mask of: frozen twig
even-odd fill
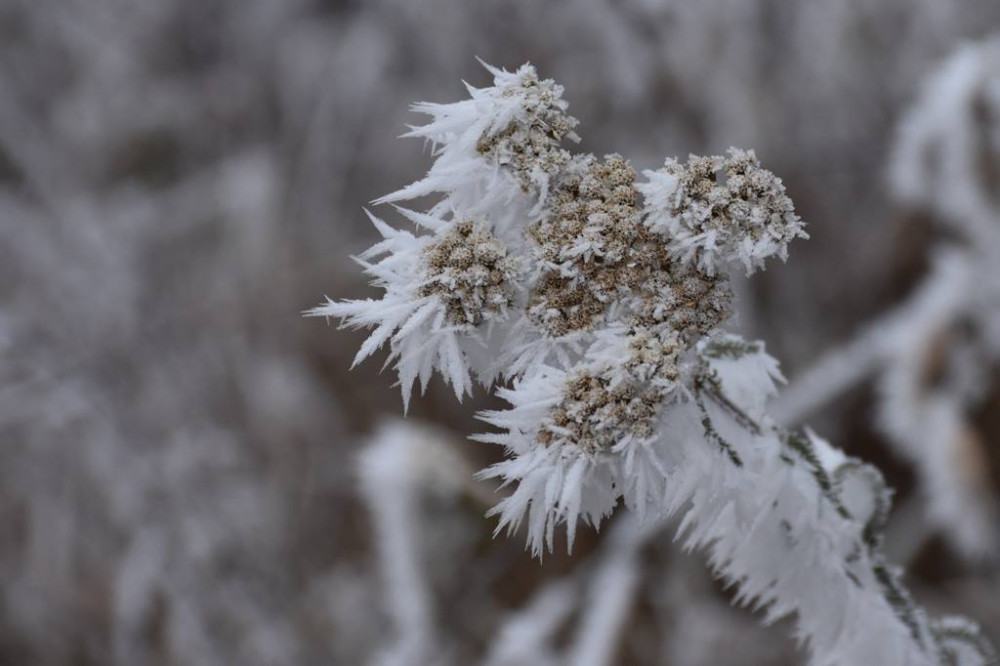
[[[443,443],[446,437],[438,431],[400,423],[385,424],[359,458],[359,471],[363,496],[371,511],[375,530],[375,542],[383,586],[383,599],[394,629],[394,638],[379,656],[377,663],[385,666],[441,663],[442,653],[434,621],[435,609],[421,556],[421,517],[419,502],[422,491],[431,486],[457,492],[469,484],[470,474],[463,461]]]

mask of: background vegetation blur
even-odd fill
[[[466,2],[462,0],[157,0],[3,0],[0,14],[0,664],[358,664],[377,657],[403,612],[379,572],[377,503],[358,480],[358,452],[376,431],[383,451],[399,438],[400,396],[375,362],[347,373],[363,333],[338,332],[299,314],[322,299],[373,295],[346,256],[365,249],[376,235],[360,208],[423,174],[429,164],[426,145],[393,138],[405,130],[411,101],[453,101],[464,94],[458,80],[488,81],[474,57],[509,69],[529,60],[565,86],[572,113],[582,121],[584,151],[621,150],[639,169],[659,167],[663,156],[722,152],[731,145],[753,148],[786,185],[813,237],[738,293],[744,334],[765,339],[791,381],[903,303],[933,271],[933,248],[956,233],[939,224],[948,212],[894,195],[889,176],[899,128],[940,63],[961,43],[1000,30],[1000,4],[970,0],[625,0]],[[450,392],[437,382],[411,405],[409,419],[441,428],[412,435],[429,469],[409,476],[369,455],[364,479],[410,485],[424,598],[418,609],[442,644],[441,663],[538,664],[504,652],[497,641],[515,609],[547,601],[567,624],[601,599],[587,584],[606,537],[585,533],[572,558],[557,554],[539,568],[518,538],[491,540],[493,522],[482,517],[489,488],[459,481],[491,452],[462,442],[485,398],[455,409]],[[887,551],[910,570],[907,582],[929,609],[967,613],[1000,643],[1000,546],[968,548],[926,519],[921,475],[878,410],[883,383],[857,377],[808,418],[832,442],[880,467],[897,492]],[[695,556],[678,552],[667,533],[645,545],[639,560],[642,581],[614,657],[616,664],[800,663],[786,627],[759,628],[750,612],[732,609]],[[984,484],[1000,479],[1000,392],[994,387],[959,405]],[[980,119],[991,135],[1000,161],[1000,114]],[[988,89],[1000,100],[1000,60],[995,59]],[[947,335],[944,347],[961,350],[970,336]],[[923,348],[900,367],[931,365]],[[591,600],[574,607],[560,588]],[[785,404],[790,419],[806,408]]]

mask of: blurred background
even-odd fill
[[[485,397],[460,405],[439,382],[412,403],[405,427],[399,393],[379,359],[347,371],[363,336],[299,315],[322,300],[376,295],[349,259],[377,237],[361,210],[369,201],[420,177],[431,163],[426,145],[395,138],[419,118],[407,113],[412,101],[454,101],[490,79],[474,58],[510,69],[528,61],[564,85],[586,152],[622,152],[639,168],[657,168],[665,157],[751,147],[785,183],[812,238],[792,245],[790,259],[739,285],[742,331],[765,340],[793,385],[831,350],[842,349],[906,304],[932,274],[934,248],[959,238],[947,207],[897,195],[889,175],[902,127],[947,57],[965,40],[983,40],[1000,27],[1000,3],[977,0],[502,0],[488,3],[448,0],[0,0],[0,664],[23,665],[564,664],[585,610],[602,598],[587,583],[607,537],[587,532],[573,554],[532,561],[519,537],[491,540],[494,521],[482,517],[493,492],[466,479],[499,452],[464,440]],[[880,385],[871,363],[806,407],[783,405],[788,421],[803,418],[833,443],[881,468],[898,493],[887,546],[918,600],[933,611],[966,613],[1000,639],[1000,578],[990,543],[968,548],[923,517],[934,496],[880,413]],[[711,580],[697,554],[681,554],[666,531],[640,552],[637,589],[610,664],[802,664],[788,625],[764,628]],[[955,399],[985,503],[1000,469],[1000,387],[992,386],[993,355],[984,352],[986,379],[971,398]],[[1000,123],[1000,60],[993,56],[970,97],[983,179],[980,191],[999,193]],[[552,660],[506,653],[498,638],[522,608],[553,607]],[[905,367],[948,366],[948,350],[980,346],[986,332],[949,320],[942,353],[897,359]],[[420,583],[410,596],[389,584],[385,540],[395,536],[411,548]],[[381,483],[405,488],[406,521],[417,535],[392,530],[392,511],[365,489]],[[420,617],[433,641],[423,657],[403,656],[406,618]],[[392,448],[410,436],[418,443],[401,455]],[[945,130],[927,135],[948,146]]]

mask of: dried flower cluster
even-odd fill
[[[515,103],[513,117],[508,120],[502,113],[486,128],[476,142],[476,151],[515,173],[524,191],[529,191],[539,180],[558,172],[570,158],[570,153],[560,146],[564,139],[578,140],[574,132],[578,120],[565,113],[568,105],[562,98],[563,88],[550,80],[540,81],[534,71],[521,71],[517,86],[505,87],[497,91],[499,96]]]
[[[529,297],[529,315],[552,336],[557,337],[573,331],[590,330],[619,296],[638,289],[650,273],[650,246],[636,205],[635,172],[625,159],[618,155],[610,155],[602,162],[589,155],[577,157],[548,197],[544,216],[527,230],[537,247],[534,254],[542,272]]]
[[[442,235],[426,248],[426,282],[417,290],[420,297],[437,297],[445,307],[447,320],[458,326],[479,326],[487,316],[500,316],[511,303],[511,285],[515,275],[514,261],[508,256],[506,247],[486,229],[469,220],[462,220]]]
[[[372,218],[384,239],[358,259],[386,294],[379,300],[328,302],[308,314],[338,317],[348,326],[376,328],[357,356],[360,361],[388,341],[407,403],[412,383],[439,371],[461,399],[475,376],[511,406],[479,415],[498,430],[474,438],[504,446],[509,457],[481,473],[514,488],[490,512],[499,516],[498,530],[525,527],[534,554],[553,548],[555,527],[565,524],[570,548],[579,522],[598,524],[621,500],[641,516],[687,512],[683,527],[691,544],[707,546],[713,567],[775,617],[794,611],[819,663],[931,664],[958,650],[912,603],[870,536],[871,508],[889,502],[880,475],[852,472],[864,468],[812,435],[785,432],[768,418],[763,407],[781,376],[762,344],[745,342],[721,330],[733,311],[727,269],[757,270],[770,256],[786,257],[788,242],[806,235],[780,180],[759,166],[754,153],[732,149],[727,157],[692,157],[685,167],[672,160],[639,184],[634,168],[621,156],[571,155],[559,142],[575,136],[561,88],[527,65],[512,73],[491,68],[493,87],[470,90],[470,101],[415,106],[432,120],[408,133],[435,144],[435,161],[426,177],[380,200],[398,202],[436,193],[438,200],[426,213],[398,210],[427,233],[415,236]],[[849,497],[832,481],[850,473],[858,480]],[[973,624],[962,624],[971,645],[979,634]],[[798,588],[805,579],[816,587],[805,593]]]
[[[655,434],[654,419],[660,397],[654,390],[648,389],[641,393],[635,386],[627,383],[612,385],[610,377],[583,372],[567,381],[564,398],[552,411],[551,415],[539,429],[538,439],[544,446],[563,441],[568,446],[580,447],[591,454],[609,450],[624,439],[624,433],[641,438],[649,438]]]
[[[761,168],[754,152],[730,148],[727,157],[716,156],[708,157],[691,156],[685,166],[669,157],[661,170],[645,172],[654,185],[642,188],[647,197],[651,226],[666,237],[672,251],[687,261],[693,260],[709,274],[714,274],[719,264],[738,258],[749,274],[762,267],[768,257],[776,255],[784,260],[787,256],[787,244],[794,238],[807,236],[781,181],[771,172]]]

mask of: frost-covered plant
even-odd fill
[[[877,373],[881,399],[876,406],[878,423],[898,452],[916,467],[931,521],[963,555],[977,557],[1000,554],[1000,507],[990,481],[982,437],[971,422],[971,413],[981,405],[992,383],[991,373],[1000,359],[1000,277],[995,268],[1000,255],[1000,88],[1000,37],[961,47],[930,77],[920,98],[901,123],[890,169],[892,194],[911,208],[926,211],[952,232],[948,240],[939,241],[933,251],[929,273],[908,301],[843,351],[831,355],[802,378],[797,396],[780,411],[796,417],[871,372]]]
[[[997,251],[999,232],[996,221],[1000,218],[1000,201],[996,192],[1000,186],[1000,35],[979,43],[968,43],[957,49],[927,81],[922,94],[901,124],[890,173],[893,192],[901,201],[929,209],[943,222],[956,228],[963,237],[975,243],[987,243],[993,251]]]
[[[912,603],[895,570],[881,556],[881,531],[888,509],[888,493],[877,471],[845,456],[809,432],[786,432],[763,409],[781,375],[762,343],[743,340],[722,330],[733,313],[727,270],[735,266],[753,273],[769,256],[785,257],[788,242],[805,234],[779,179],[761,167],[752,151],[731,150],[728,157],[695,157],[644,173],[644,183],[624,157],[571,154],[562,143],[577,138],[560,87],[525,65],[513,73],[491,68],[493,87],[469,88],[471,99],[453,104],[420,104],[413,108],[432,120],[408,133],[433,143],[435,162],[426,177],[379,201],[398,202],[434,194],[438,199],[427,212],[397,209],[418,227],[414,234],[370,216],[384,239],[357,259],[385,294],[379,299],[327,302],[307,314],[341,318],[346,326],[375,328],[356,356],[359,362],[387,342],[407,405],[415,380],[424,387],[437,370],[462,398],[476,377],[510,405],[507,409],[483,412],[481,418],[499,430],[475,438],[504,446],[508,458],[480,473],[514,488],[490,512],[499,516],[498,530],[526,527],[529,547],[536,556],[553,547],[555,529],[565,523],[570,549],[579,521],[597,526],[621,500],[641,518],[683,514],[680,532],[689,546],[706,548],[713,571],[739,587],[739,600],[759,606],[768,620],[794,613],[815,663],[984,664],[993,658],[974,625],[965,621],[932,622]]]
[[[442,638],[434,625],[434,609],[421,555],[420,491],[432,487],[438,494],[455,495],[471,482],[471,473],[460,456],[447,445],[448,435],[429,427],[390,421],[382,425],[358,460],[361,493],[369,509],[376,535],[375,541],[385,604],[394,634],[373,662],[383,666],[431,665],[445,663],[441,655],[448,651],[441,647]]]
[[[934,521],[964,553],[977,554],[1000,552],[1000,508],[988,477],[981,438],[970,421],[970,413],[981,404],[990,385],[990,370],[1000,358],[1000,279],[995,268],[1000,246],[1000,36],[979,43],[961,46],[930,78],[922,95],[902,124],[891,169],[893,191],[902,202],[928,210],[957,233],[957,242],[940,243],[930,275],[900,315],[906,322],[890,350],[882,380],[881,424],[899,449],[918,466]]]

